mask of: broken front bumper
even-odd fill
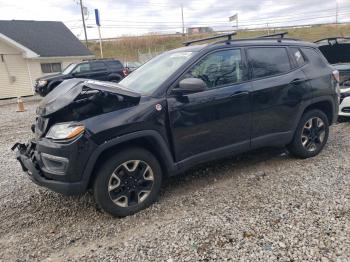
[[[33,182],[40,186],[48,188],[56,192],[66,195],[78,195],[84,193],[87,188],[87,182],[83,178],[83,172],[85,165],[84,161],[79,161],[82,154],[79,154],[78,149],[81,149],[81,142],[76,142],[71,144],[59,145],[49,141],[38,141],[32,140],[25,144],[18,143],[13,146],[12,150],[16,151],[16,158],[20,163],[23,170]]]

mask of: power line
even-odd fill
[[[177,24],[180,22],[176,21],[166,21],[168,22],[162,21],[148,21],[150,20],[145,21],[125,20],[113,20],[105,19],[104,22],[110,22],[134,24],[139,24],[137,23],[144,24],[152,24],[156,23],[161,24]],[[273,18],[274,22],[276,20],[283,20],[291,18],[299,17],[300,15],[307,14],[309,15],[315,13],[319,14],[322,13],[330,11],[334,11],[334,9],[323,9],[325,10],[320,10],[311,12],[299,13],[286,16],[277,17]],[[226,21],[210,20],[206,20],[206,23],[225,23],[223,24],[229,23]],[[256,22],[256,19],[252,20],[248,20],[242,20],[239,22],[243,23],[247,23]],[[271,21],[271,18],[259,18],[259,21]],[[71,23],[76,22],[82,20],[72,20],[68,21],[65,21],[65,23]],[[349,8],[342,8],[342,12],[350,10]],[[188,23],[196,23],[199,21],[192,21],[190,19]],[[346,7],[350,7],[350,6],[343,6]],[[302,17],[305,18],[305,16]]]
[[[141,25],[143,27],[160,27],[158,26],[167,27],[172,27],[176,26],[176,28],[182,26],[181,22],[176,22],[172,23],[166,22],[162,23],[152,22],[140,22],[142,21],[135,22],[137,21],[129,23],[128,21],[125,25],[121,24],[111,24],[105,23],[105,26],[112,27],[125,27],[136,26],[136,27]],[[289,19],[283,18],[283,20],[281,21],[282,18],[276,18],[271,20],[270,18],[269,23],[273,24],[280,23],[297,22],[299,21],[312,20],[333,17],[335,16],[330,14],[331,15],[316,16],[312,16],[294,19]],[[227,24],[230,22],[211,22],[209,23],[207,22],[194,21],[189,23],[199,25],[223,26],[227,25],[228,26],[232,26]],[[259,25],[264,25],[267,23],[258,23],[255,20],[250,23],[242,23],[240,24],[244,26]],[[344,12],[339,12],[339,15],[344,15],[349,14],[349,11],[342,11]],[[89,25],[87,26],[93,26],[93,24]],[[104,20],[107,21],[109,20]]]

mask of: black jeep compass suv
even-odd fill
[[[226,40],[192,47],[188,42],[185,47],[162,54],[145,64],[118,84],[80,79],[67,80],[43,99],[37,111],[37,121],[33,126],[34,138],[25,144],[16,144],[13,148],[23,169],[35,183],[66,195],[80,194],[91,188],[97,203],[104,211],[116,216],[128,216],[149,206],[158,198],[163,178],[175,175],[201,163],[266,146],[287,147],[293,155],[303,158],[315,157],[325,147],[329,133],[329,127],[337,118],[339,95],[338,85],[339,75],[328,63],[315,44],[284,38],[284,34],[258,38],[233,40],[231,33]]]

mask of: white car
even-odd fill
[[[341,63],[339,64],[335,64],[334,67],[339,71],[340,75],[340,96],[339,115],[340,119],[349,118],[350,120],[350,63]],[[350,48],[350,44],[349,42],[349,46]]]
[[[331,64],[339,71],[340,81],[340,94],[339,117],[340,120],[348,118],[350,119],[350,38],[342,37],[335,37],[333,38],[324,39],[314,42],[318,44],[320,50],[326,58],[330,64]]]

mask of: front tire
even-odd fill
[[[139,148],[132,148],[120,152],[113,156],[105,162],[99,170],[93,187],[95,200],[98,206],[104,211],[114,216],[121,217],[129,216],[146,208],[153,204],[157,199],[159,195],[162,182],[162,171],[158,161],[151,153],[146,150]]]
[[[288,147],[289,151],[294,155],[303,159],[310,158],[315,156],[319,154],[323,149],[328,140],[329,132],[329,124],[327,116],[323,112],[319,110],[312,110],[305,113],[302,117],[299,123],[292,142]]]

